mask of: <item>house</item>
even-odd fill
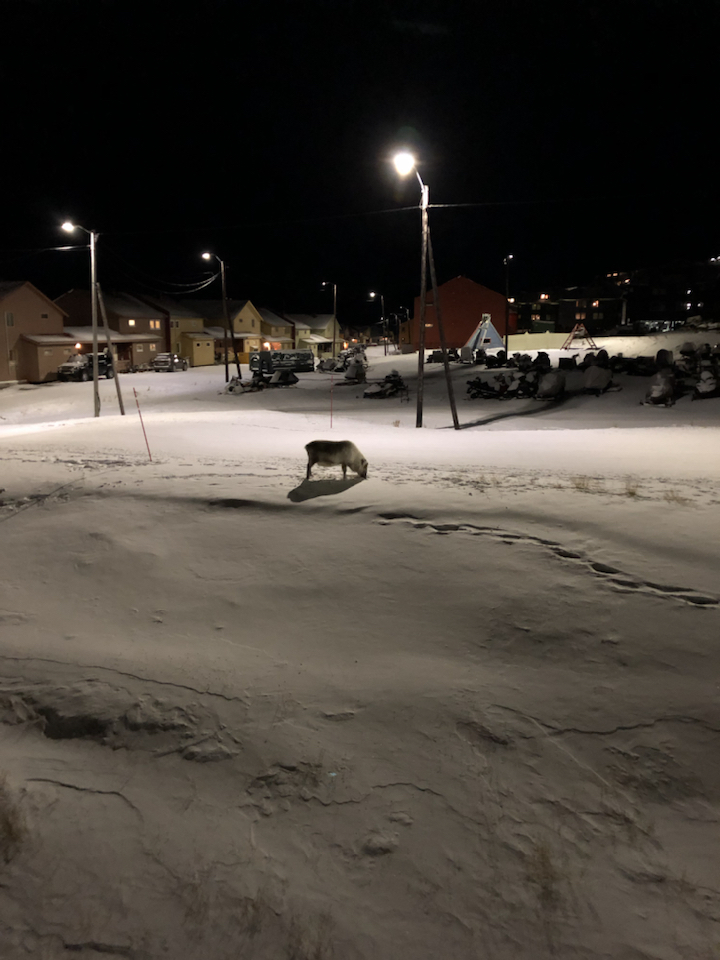
[[[315,356],[334,355],[344,342],[336,317],[331,314],[284,314],[285,319],[293,323],[295,331],[295,345],[297,349],[312,349]]]
[[[487,318],[502,337],[505,333],[508,302],[504,296],[465,277],[460,276],[439,286],[438,293],[447,348],[458,348],[465,344],[480,323]],[[403,352],[417,351],[419,344],[419,329],[420,297],[416,297],[414,305],[414,315],[400,325],[400,344]],[[439,349],[441,345],[432,289],[426,295],[425,330],[425,349]],[[514,310],[509,310],[509,332],[514,333],[517,328],[517,318]]]
[[[263,348],[267,350],[283,350],[292,349],[294,345],[294,329],[292,323],[287,319],[279,316],[266,308],[259,308],[258,311],[261,317],[261,326],[263,338]]]
[[[146,366],[158,353],[168,350],[169,334],[167,316],[159,309],[133,296],[123,293],[102,294],[110,330],[122,334],[122,338],[111,338],[116,352],[116,368],[120,373],[132,366]],[[73,289],[55,299],[55,303],[67,312],[69,321],[68,328],[91,327],[92,320],[90,291]],[[98,316],[99,342],[104,343],[102,315],[99,309]]]
[[[74,351],[63,336],[63,323],[67,316],[66,312],[28,281],[0,281],[0,318],[2,325],[0,336],[0,382],[25,380],[35,382],[56,379],[58,366]],[[43,340],[31,339],[39,336],[49,338]]]
[[[164,313],[169,336],[169,351],[187,359],[193,367],[215,364],[215,339],[205,331],[206,320],[193,301],[176,299],[169,296],[143,294],[139,298]]]
[[[262,334],[262,316],[249,300],[233,300],[227,299],[227,308],[230,331],[235,340],[240,362],[249,363],[249,353],[261,350]],[[220,362],[224,354],[224,344],[226,335],[224,306],[222,300],[183,300],[183,305],[190,309],[198,312],[205,320],[205,333],[213,339],[215,362]],[[229,355],[234,358],[231,340],[228,346]]]

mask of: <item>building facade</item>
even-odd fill
[[[25,281],[0,282],[0,319],[2,326],[0,333],[0,381],[22,381],[39,382],[56,379],[57,367],[73,352],[72,345],[63,344],[63,325],[68,316],[63,308],[55,303],[32,284]],[[27,338],[42,335],[55,339],[57,343],[34,341]]]
[[[504,337],[506,326],[506,309],[509,314],[509,334],[517,331],[517,320],[514,308],[509,307],[505,296],[467,278],[460,276],[437,287],[447,347],[459,349],[466,343],[479,324],[489,319],[499,334]],[[403,352],[416,351],[419,345],[420,296],[414,300],[414,314],[400,325],[400,345]],[[432,290],[428,290],[426,297],[425,324],[425,349],[437,349],[441,347],[439,330]]]

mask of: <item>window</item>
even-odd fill
[[[255,319],[253,318],[251,318],[251,325],[253,329],[255,325]]]
[[[150,320],[150,329],[156,329],[160,330],[161,324],[160,320]]]
[[[603,312],[593,312],[593,319],[598,320],[602,320],[604,317]]]
[[[136,323],[135,319],[130,319],[128,320],[128,324],[130,327],[134,327]]]
[[[41,319],[48,319],[48,314],[46,313],[44,313],[40,315]]]
[[[43,354],[45,356],[52,356],[54,351],[51,349],[44,349]]]
[[[152,353],[152,351],[156,351],[156,344],[152,343],[149,345],[149,349]]]
[[[142,344],[138,344],[137,346],[136,344],[136,350],[139,354],[139,352],[144,352],[144,348]]]
[[[13,365],[15,364],[15,351],[11,349],[11,350],[8,351],[8,359],[10,364]]]
[[[542,318],[541,317],[539,313],[535,313],[531,314],[531,320],[534,321],[538,321]]]
[[[14,326],[14,315],[12,312],[6,311],[5,316],[6,325],[9,327]]]
[[[599,307],[599,302],[598,300],[594,300],[592,304],[593,307],[595,308]]]
[[[586,318],[586,314],[584,311],[580,311],[575,313],[575,320],[578,321],[584,321]]]
[[[545,293],[541,293],[540,296],[540,300],[547,300],[549,299],[549,295]]]

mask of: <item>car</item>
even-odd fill
[[[156,372],[173,372],[177,370],[187,371],[189,365],[188,360],[175,354],[167,353],[160,353],[150,363],[150,369]]]
[[[59,381],[89,381],[93,379],[93,354],[74,354],[59,366],[57,373]],[[115,373],[111,357],[104,353],[98,353],[98,376],[110,379],[114,377]]]

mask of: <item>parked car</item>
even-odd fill
[[[93,354],[74,354],[58,367],[58,379],[62,381],[88,381],[93,379]],[[110,379],[115,375],[112,359],[106,352],[98,353],[98,376]]]
[[[150,363],[150,368],[156,372],[173,372],[177,370],[187,371],[189,365],[188,360],[175,354],[167,353],[160,353]]]

